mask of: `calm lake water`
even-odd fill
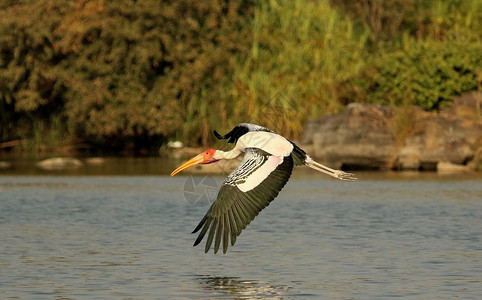
[[[441,176],[433,174],[358,173],[359,182],[341,182],[299,167],[278,198],[251,223],[225,255],[204,254],[203,246],[191,247],[196,237],[190,233],[204,215],[223,176],[178,176],[171,178],[162,174],[139,176],[137,172],[91,176],[87,175],[37,172],[33,175],[3,173],[0,178],[0,291],[3,298],[38,299],[346,299],[383,299],[397,297],[412,299],[482,299],[482,175]]]

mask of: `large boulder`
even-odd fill
[[[395,151],[393,135],[388,129],[387,120],[391,118],[393,112],[390,108],[370,105],[350,104],[346,110],[339,114],[328,115],[308,122],[305,126],[303,134],[302,144],[308,146],[311,155],[336,168],[349,168],[376,169],[383,168]]]
[[[435,166],[439,162],[449,162],[453,164],[465,165],[471,162],[475,156],[478,141],[482,136],[482,122],[475,120],[467,120],[454,115],[442,114],[431,115],[415,120],[417,129],[416,131],[406,138],[404,146],[400,150],[398,157],[399,167],[403,169],[416,169],[431,165]],[[412,155],[405,155],[408,153]]]
[[[467,166],[463,169],[476,169],[480,164],[482,153],[482,119],[480,115],[480,92],[463,96],[454,100],[454,105],[439,113],[426,112],[414,107],[401,109],[383,106],[352,104],[348,106],[346,110],[339,114],[330,115],[310,121],[305,126],[302,142],[314,157],[337,168],[356,169],[381,169],[385,168],[400,169],[437,169],[437,166],[445,166],[449,163],[456,166]],[[473,97],[476,101],[471,101],[469,97]]]

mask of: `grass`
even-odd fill
[[[272,0],[265,2],[260,2],[255,12],[252,24],[253,38],[252,48],[247,57],[239,57],[238,66],[233,76],[235,88],[230,94],[236,106],[229,120],[231,124],[248,121],[265,125],[290,137],[297,137],[307,119],[324,114],[339,111],[342,107],[337,96],[337,83],[357,73],[363,65],[364,48],[368,37],[368,31],[359,29],[353,21],[331,8],[328,1],[298,1]]]

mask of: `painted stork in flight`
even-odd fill
[[[241,123],[233,128],[230,132],[223,136],[214,131],[215,136],[219,139],[229,139],[227,143],[235,143],[234,148],[230,151],[208,149],[188,161],[173,171],[170,175],[173,176],[186,169],[197,164],[211,164],[223,159],[232,159],[244,152],[244,157],[241,162],[224,181],[215,200],[203,218],[193,232],[195,233],[201,230],[193,246],[197,246],[208,232],[205,253],[209,251],[214,239],[214,253],[218,252],[221,242],[223,246],[223,253],[227,252],[229,238],[233,247],[241,232],[278,194],[288,181],[294,166],[304,165],[323,173],[341,180],[352,181],[356,180],[353,174],[329,168],[315,161],[294,143],[266,128],[261,126],[247,123]]]

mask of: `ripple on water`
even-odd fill
[[[478,298],[482,293],[482,247],[479,240],[482,235],[482,182],[473,179],[447,180],[372,179],[349,184],[328,180],[299,176],[292,179],[277,199],[254,220],[225,255],[204,254],[203,247],[191,247],[196,236],[189,234],[208,208],[192,205],[183,198],[182,186],[186,178],[118,176],[108,177],[0,176],[0,241],[0,288],[4,297],[34,299],[71,298],[116,298],[149,299],[153,298],[302,299],[366,299],[395,297],[430,298]]]

